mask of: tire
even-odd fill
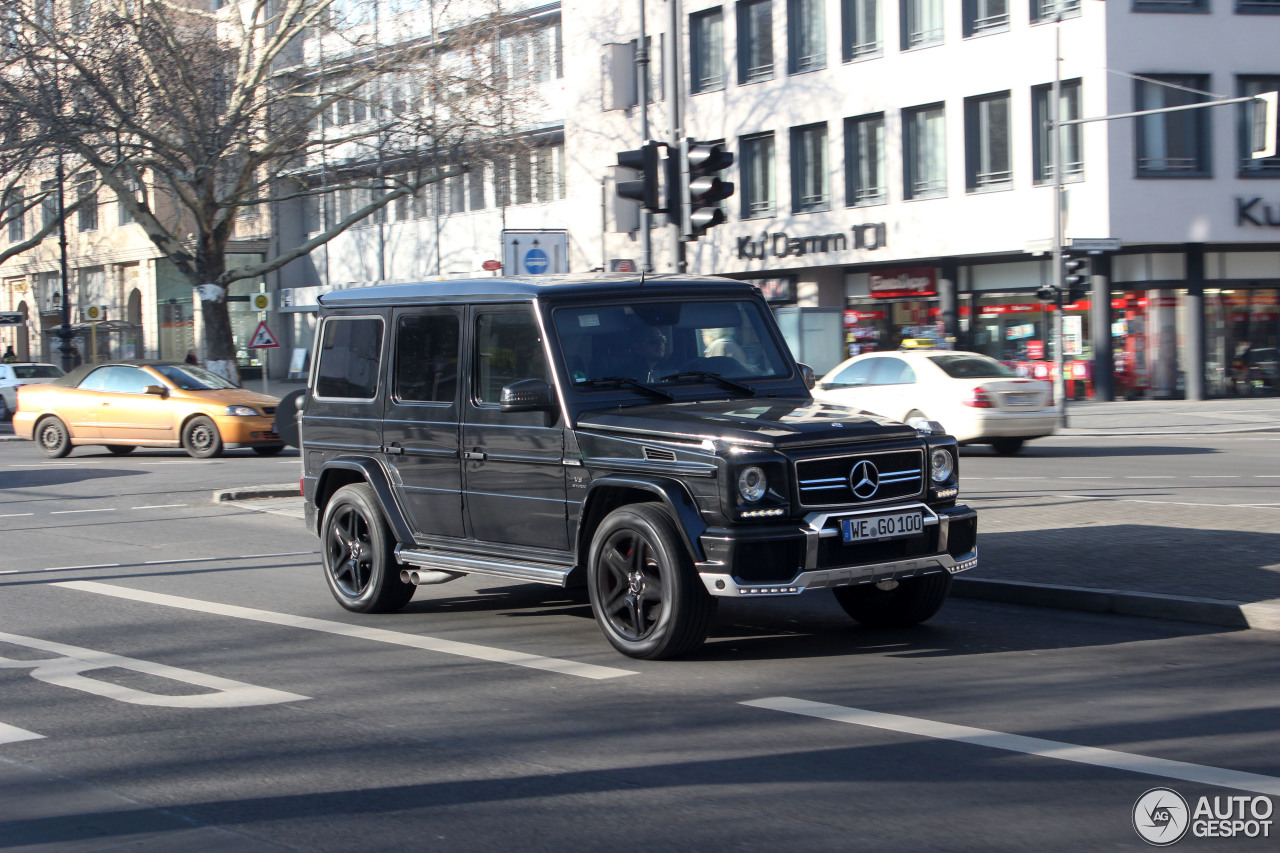
[[[113,455],[118,456],[124,456],[132,453],[136,448],[136,446],[130,445],[106,445],[106,449]]]
[[[252,448],[255,453],[262,456],[276,456],[284,450],[284,446],[280,446],[261,446]]]
[[[40,421],[37,425],[35,431],[35,439],[42,453],[49,458],[61,458],[67,456],[72,448],[68,431],[64,423],[56,417],[50,416]]]
[[[5,421],[9,420],[13,417],[13,413],[10,409],[4,396],[0,393],[0,421]]]
[[[1007,456],[1016,455],[1021,449],[1025,440],[1022,438],[1010,438],[1009,437],[992,439],[992,445],[994,450],[998,455]]]
[[[914,626],[929,619],[936,614],[948,597],[952,583],[952,576],[945,571],[901,580],[893,590],[882,590],[874,584],[840,587],[833,590],[839,604],[851,618],[868,627],[881,628],[897,628]]]
[[[344,486],[335,493],[325,509],[321,527],[322,562],[326,580],[333,596],[343,608],[353,612],[376,613],[399,610],[409,602],[416,589],[412,584],[400,582],[399,566],[394,557],[394,539],[378,505],[373,491],[368,485],[361,483]]]
[[[217,427],[213,420],[203,415],[191,419],[182,429],[182,445],[184,449],[192,458],[211,458],[220,455],[223,449],[223,442]]]
[[[686,655],[701,646],[709,632],[718,601],[705,590],[671,517],[655,504],[637,504],[616,509],[605,518],[593,537],[588,560],[587,583],[593,614],[609,642],[622,654],[639,659],[662,660]]]

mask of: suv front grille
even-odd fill
[[[796,461],[794,465],[801,504],[806,507],[869,504],[918,496],[924,493],[924,454],[918,449],[897,451],[885,451]]]

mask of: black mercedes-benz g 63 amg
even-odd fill
[[[310,381],[301,420],[307,526],[321,538],[324,574],[334,596],[348,611],[375,612],[401,609],[419,586],[476,574],[563,586],[586,584],[598,626],[619,652],[656,660],[688,653],[704,642],[720,597],[786,596],[829,587],[853,619],[875,626],[908,626],[932,617],[948,596],[952,575],[976,565],[976,512],[958,503],[957,443],[934,424],[907,425],[812,400],[813,371],[794,361],[763,299],[750,284],[717,278],[609,275],[492,279],[365,287],[322,295]]]

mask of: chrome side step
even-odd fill
[[[463,555],[438,551],[427,551],[397,546],[395,553],[397,560],[404,564],[428,570],[428,572],[403,571],[400,576],[403,581],[417,584],[424,583],[440,583],[454,578],[440,577],[431,573],[443,573],[447,575],[479,574],[565,587],[573,566],[528,562],[515,562],[493,558]]]

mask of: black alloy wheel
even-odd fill
[[[952,584],[952,577],[947,571],[903,579],[893,589],[883,589],[871,583],[840,587],[833,589],[837,601],[849,616],[865,626],[877,628],[897,628],[913,626],[927,620],[936,614],[948,597]]]
[[[645,659],[666,659],[688,654],[705,642],[716,607],[716,599],[709,595],[698,576],[673,521],[665,510],[654,504],[638,504],[617,509],[604,520],[593,538],[588,565],[588,589],[595,618],[611,644],[625,655]]]
[[[370,487],[364,483],[345,486],[336,492],[326,507],[322,524],[322,561],[327,583],[336,600],[347,610],[367,613],[388,612],[400,609],[412,598],[416,587],[399,579],[399,565],[394,558],[394,541]]]
[[[189,455],[195,458],[210,458],[218,456],[222,452],[223,442],[216,424],[213,420],[206,416],[201,415],[191,419],[184,427],[182,433],[182,446]]]
[[[136,450],[136,446],[130,445],[106,445],[106,449],[113,455],[118,456],[124,456],[129,454]]]
[[[72,449],[67,428],[63,422],[56,417],[50,416],[40,421],[36,426],[35,437],[42,453],[49,458],[61,458],[67,456]]]

